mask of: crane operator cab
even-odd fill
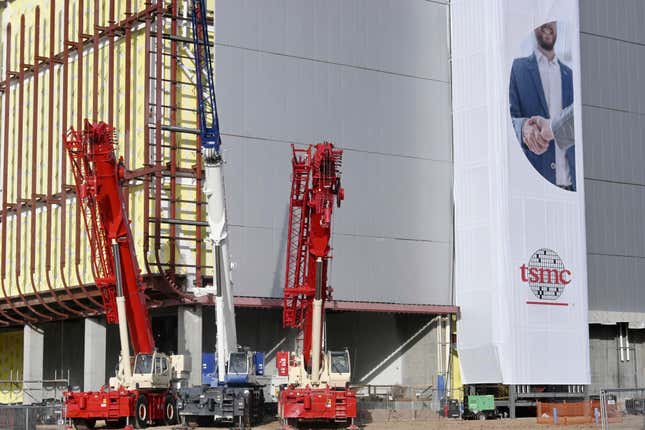
[[[351,377],[351,372],[349,351],[346,349],[341,351],[329,351],[328,353],[329,361],[328,359],[329,367],[328,371],[329,379],[329,385],[333,387],[344,387],[349,381]]]
[[[262,352],[244,351],[242,352],[234,352],[230,353],[227,368],[226,381],[228,385],[237,385],[256,384],[257,380],[256,376],[260,376],[264,375],[264,357]]]
[[[303,387],[309,385],[313,387],[323,386],[328,386],[334,388],[345,388],[350,381],[351,377],[351,368],[349,351],[346,349],[339,351],[331,351],[321,354],[321,361],[319,373],[317,378],[312,378],[311,372],[307,371],[304,362],[304,358],[302,354],[296,355],[292,353],[289,363],[288,374],[286,369],[279,369],[279,374],[288,375],[288,384]]]
[[[164,354],[159,352],[155,352],[151,354],[140,354],[136,355],[135,359],[133,375],[134,388],[160,388],[169,386],[171,379],[171,372],[169,358]]]
[[[161,352],[156,351],[152,353],[141,353],[123,363],[120,363],[119,367],[118,376],[110,378],[110,389],[116,389],[122,386],[129,389],[149,389],[166,388],[173,382],[183,379],[187,379],[190,370],[188,362],[185,360],[183,355],[167,355]],[[123,366],[130,364],[132,371],[130,375]]]

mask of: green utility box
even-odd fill
[[[495,400],[493,395],[469,395],[466,399],[464,411],[461,418],[467,420],[477,419],[481,420],[502,418],[495,406]]]
[[[490,411],[495,410],[495,401],[493,395],[468,395],[468,409],[474,413],[477,413],[481,411]]]

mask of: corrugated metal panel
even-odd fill
[[[586,177],[598,180],[606,180],[645,185],[645,171],[642,167],[642,161],[645,157],[645,147],[642,143],[645,139],[645,122],[642,115],[636,113],[611,110],[600,107],[584,106],[583,111],[585,122],[585,171]]]
[[[220,85],[218,89],[223,133],[289,142],[308,143],[315,140],[332,139],[341,147],[360,151],[402,155],[439,160],[451,160],[450,87],[448,83],[408,77],[342,65],[323,63],[305,59],[218,45],[216,72]]]
[[[358,0],[350,2],[342,0],[288,0],[279,2],[223,0],[217,0],[218,15],[227,17],[218,23],[218,44],[329,62],[448,82],[450,78],[449,74],[448,7],[437,2],[385,0]]]
[[[642,25],[645,15],[645,4],[637,0],[630,0],[618,3],[601,0],[582,0],[580,4],[581,18],[581,47],[585,152],[585,167],[586,187],[589,299],[590,311],[641,312],[645,305],[645,293],[642,287],[642,280],[645,276],[645,229],[641,220],[645,217],[645,171],[642,167],[645,151],[643,144],[645,133],[645,83],[642,71],[645,66],[645,30]]]
[[[392,302],[450,304],[451,248],[451,193],[452,175],[449,61],[447,46],[448,23],[447,6],[436,2],[414,1],[401,6],[393,1],[363,2],[285,2],[268,4],[259,0],[243,2],[219,0],[216,74],[228,164],[226,169],[231,225],[231,249],[238,268],[234,275],[237,295],[282,296],[290,169],[290,143],[307,144],[330,139],[345,150],[343,179],[347,198],[335,214],[331,279],[335,299]]]

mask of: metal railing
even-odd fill
[[[351,387],[357,391],[359,421],[363,423],[378,422],[428,420],[437,418],[440,407],[439,399],[444,393],[439,393],[436,387],[429,385],[418,386],[394,385],[377,385],[368,384],[364,385],[355,385]]]
[[[645,429],[645,388],[602,388],[600,391],[600,421],[602,430],[606,430],[614,428],[624,428]]]
[[[55,402],[47,403],[36,405],[0,405],[0,430],[33,430],[40,429],[44,426],[49,429],[63,430],[66,426],[66,420],[64,416],[64,408],[62,402],[57,401]]]
[[[5,398],[10,400],[10,404],[0,404],[0,430],[10,429],[15,430],[34,430],[44,428],[61,430],[65,429],[67,423],[63,401],[63,392],[69,388],[69,374],[64,378],[56,372],[54,379],[32,380],[21,379],[19,373],[10,372],[10,379],[0,380],[0,393]]]

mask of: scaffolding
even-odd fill
[[[0,92],[3,123],[0,140],[3,162],[0,244],[0,327],[101,314],[104,310],[92,276],[87,239],[81,233],[82,218],[61,136],[71,126],[81,129],[84,119],[102,120],[116,126],[126,164],[125,198],[135,231],[136,251],[143,266],[146,291],[151,308],[194,301],[194,296],[186,291],[201,288],[212,274],[205,264],[207,249],[204,244],[205,210],[201,192],[203,173],[197,133],[195,88],[189,6],[186,0],[156,1],[51,0],[38,2],[34,9],[29,1],[9,3],[1,12],[5,23],[0,71]],[[213,26],[212,11],[206,21]]]

